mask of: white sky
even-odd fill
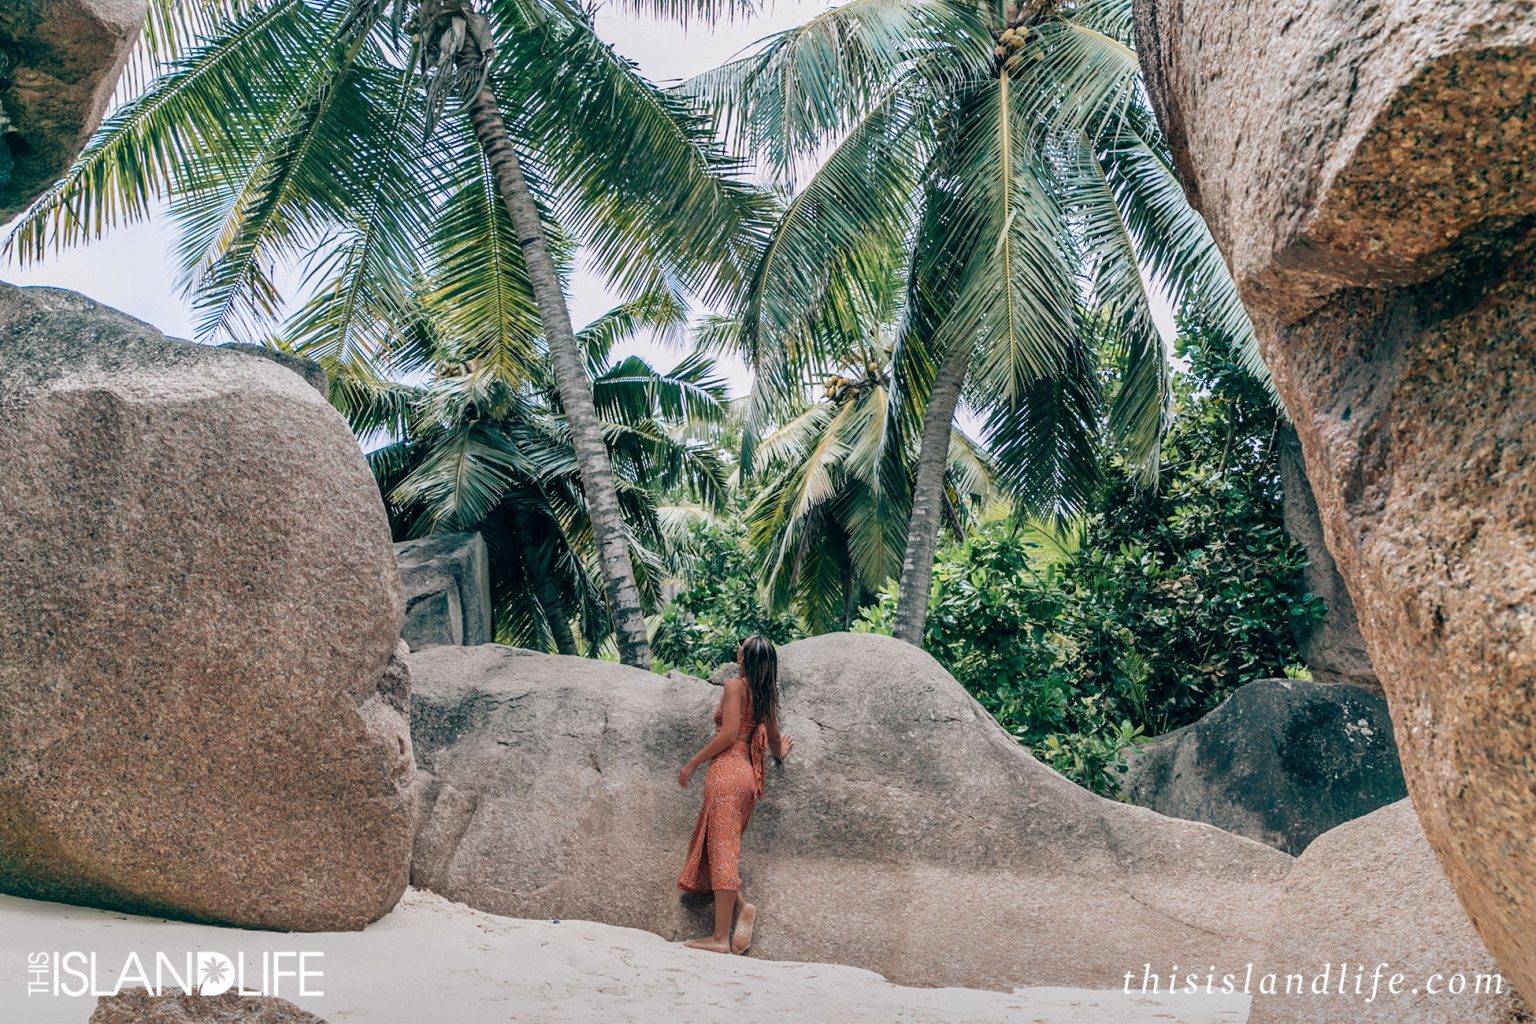
[[[88,246],[70,250],[25,269],[0,263],[0,278],[15,284],[58,286],[78,291],[156,326],[168,335],[190,339],[194,332],[192,313],[172,281],[174,230],[166,217],[118,230]],[[624,55],[637,62],[642,72],[659,84],[686,78],[724,62],[767,34],[797,25],[830,6],[827,0],[769,0],[767,12],[757,17],[685,30],[673,24],[631,16],[606,4],[597,17],[598,30]],[[578,269],[569,294],[573,320],[578,328],[610,309],[617,300],[598,276]],[[652,340],[640,339],[620,348],[616,355],[638,354],[666,370],[683,354]],[[746,394],[751,379],[744,365],[734,359],[721,359],[720,369],[736,395]],[[1160,294],[1154,304],[1154,316],[1166,339],[1171,336],[1172,315]]]

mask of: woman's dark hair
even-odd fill
[[[753,716],[753,726],[774,720],[778,706],[777,669],[777,653],[771,642],[759,635],[752,635],[742,642],[740,649],[741,668],[748,690]]]

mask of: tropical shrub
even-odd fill
[[[672,667],[706,678],[720,662],[734,661],[740,641],[748,635],[761,634],[778,646],[806,635],[793,616],[769,610],[762,598],[758,582],[759,560],[746,541],[746,531],[739,513],[719,522],[699,522],[690,526],[680,591],[668,602],[657,623],[651,643],[658,670]]]
[[[1112,795],[1125,748],[1144,735],[1156,735],[1195,721],[1246,681],[1288,674],[1298,659],[1291,626],[1321,615],[1322,603],[1301,585],[1305,554],[1282,530],[1275,432],[1277,412],[1262,385],[1243,372],[1221,345],[1191,330],[1179,350],[1191,367],[1174,381],[1177,406],[1157,489],[1147,489],[1123,466],[1111,467],[1106,484],[1075,536],[1062,538],[1039,526],[996,521],[942,550],[936,564],[924,644],[1008,730],[1042,759],[1089,789]],[[860,629],[890,631],[896,595],[888,588],[864,617]]]

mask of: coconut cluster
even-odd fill
[[[872,358],[865,358],[864,363],[865,376],[861,379],[853,379],[837,374],[828,377],[824,382],[824,399],[835,403],[857,397],[863,390],[886,382],[884,368]]]
[[[838,402],[857,387],[855,382],[839,375],[833,375],[824,382],[824,398],[829,401]]]
[[[1016,25],[1004,29],[996,35],[997,44],[995,50],[995,55],[1000,64],[1010,63],[1013,59],[1024,52],[1033,35],[1031,28],[1026,25]],[[1031,55],[1037,59],[1042,55],[1036,50]]]

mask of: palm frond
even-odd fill
[[[652,417],[682,424],[693,422],[720,423],[728,413],[728,384],[716,375],[714,361],[705,355],[696,353],[687,357],[669,372],[658,372],[639,356],[630,356],[597,376],[593,382],[594,401],[601,416],[612,421],[635,421]]]
[[[490,164],[465,126],[456,122],[443,138],[452,165],[464,171],[451,177],[447,196],[435,214],[434,229],[427,241],[426,293],[423,299],[457,359],[470,365],[474,374],[505,382],[524,381],[543,359],[542,328],[518,239],[499,192]],[[552,230],[550,241],[553,254],[563,267],[570,265],[570,244]]]
[[[1243,366],[1275,396],[1270,375],[1259,353],[1255,333],[1224,260],[1203,219],[1189,205],[1150,113],[1138,106],[1117,123],[1114,133],[1097,144],[1105,174],[1127,225],[1137,243],[1137,255],[1148,278],[1164,282],[1177,300],[1192,297],[1209,323],[1231,340]]]
[[[273,283],[275,269],[324,243],[329,212],[345,208],[344,185],[363,172],[373,125],[390,121],[395,106],[395,75],[377,67],[372,91],[355,74],[367,37],[345,38],[339,13],[308,8],[315,49],[308,62],[284,68],[252,69],[272,93],[257,95],[253,108],[222,112],[249,132],[242,147],[227,146],[188,167],[172,216],[182,230],[176,247],[179,282],[192,295],[199,336],[227,335],[237,328],[259,328],[280,311],[281,296]],[[389,114],[378,110],[381,97]]]
[[[808,157],[852,129],[886,98],[890,83],[905,82],[909,100],[917,104],[916,90],[936,83],[929,76],[909,74],[926,70],[922,57],[940,49],[948,77],[986,76],[992,43],[978,5],[960,0],[848,0],[796,27],[770,37],[755,52],[682,84],[678,89],[717,112],[723,134],[734,148],[762,160],[779,182],[792,182],[797,168],[809,165]]]
[[[526,151],[526,163],[542,170],[553,215],[585,244],[589,256],[622,290],[634,295],[670,277],[707,297],[718,296],[738,280],[746,244],[767,212],[761,191],[734,177],[745,168],[720,147],[707,116],[688,97],[657,88],[598,36],[586,14],[560,4],[551,15],[504,40],[494,86],[503,109],[515,113],[515,130]]]
[[[423,535],[441,530],[464,530],[486,517],[503,498],[514,480],[529,473],[531,468],[516,444],[492,422],[476,420],[448,427],[433,443],[427,455],[390,491],[390,501],[403,505],[421,505],[424,511],[414,535]]]
[[[665,344],[680,340],[687,323],[688,306],[684,297],[670,290],[656,289],[616,306],[578,332],[578,340],[588,357],[589,371],[596,375],[602,372],[600,364],[606,361],[614,345],[634,338],[648,331]]]
[[[142,30],[129,56],[118,88],[129,96],[142,93],[153,79],[199,44],[219,34],[224,28],[260,7],[263,0],[147,0]]]
[[[1159,451],[1171,412],[1171,380],[1166,348],[1152,316],[1151,297],[1142,273],[1141,251],[1147,244],[1145,232],[1136,230],[1126,218],[1104,168],[1086,132],[1080,132],[1067,142],[1063,173],[1068,202],[1077,215],[1095,317],[1088,330],[1102,330],[1119,370],[1119,385],[1108,410],[1108,425],[1127,461],[1144,485],[1156,483]]]
[[[761,10],[762,4],[757,0],[618,0],[618,7],[640,14],[680,23],[685,26],[697,21],[707,24],[755,14]]]
[[[921,409],[927,395],[909,385],[931,379],[944,353],[954,346],[973,347],[972,392],[987,403],[1014,403],[1039,381],[1058,377],[1067,371],[1077,332],[1078,291],[1074,273],[1077,264],[1065,214],[1049,163],[1040,157],[1041,139],[1015,99],[1007,74],[968,97],[954,118],[927,187],[927,210],[918,234],[908,306],[909,318],[902,335],[897,376],[909,383],[904,401]]]
[[[1097,444],[1100,403],[1096,378],[1092,371],[1092,354],[1086,344],[1075,347],[1071,355],[1078,365],[1065,367],[1059,377],[1036,380],[1011,400],[994,404],[985,420],[984,433],[999,479],[1018,507],[1033,517],[1055,521],[1083,515],[1101,475],[1101,459]]]
[[[434,221],[429,193],[413,165],[422,131],[421,109],[408,79],[402,78],[391,118],[374,137],[369,135],[371,173],[345,183],[355,189],[345,204],[355,215],[338,225],[333,239],[314,254],[305,283],[311,297],[287,320],[282,333],[296,349],[330,367],[365,361],[371,367],[384,363],[397,372],[418,368],[426,360],[417,343],[421,333],[430,329],[413,289],[423,277],[419,247]]]
[[[1133,41],[1131,0],[1085,0],[1066,6],[1034,27],[1026,46],[1009,57],[1008,72],[1017,79],[1030,119],[1058,132],[1086,131],[1092,138],[1113,124],[1136,101],[1140,88],[1140,68]]]
[[[759,252],[745,288],[738,301],[742,353],[756,372],[747,419],[742,460],[745,472],[752,472],[752,446],[759,430],[780,409],[794,402],[810,365],[841,357],[847,339],[880,315],[884,297],[875,291],[903,259],[916,213],[916,194],[922,155],[920,117],[895,90],[865,116],[782,213]]]

